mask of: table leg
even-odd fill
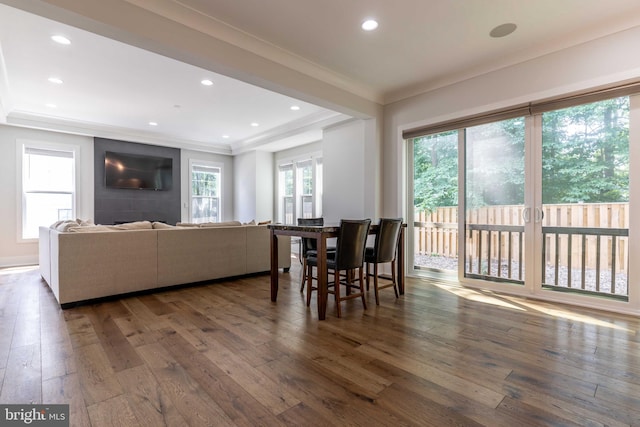
[[[271,277],[271,301],[275,302],[277,301],[278,287],[278,277],[279,273],[278,268],[278,240],[273,228],[270,233],[270,243]]]
[[[401,227],[400,232],[400,236],[398,242],[398,252],[397,269],[398,275],[397,279],[398,283],[398,289],[400,294],[404,296],[405,290],[405,241],[405,227]]]
[[[327,300],[328,295],[327,282],[327,269],[326,236],[322,235],[317,239],[317,249],[318,253],[317,264],[317,272],[318,276],[317,280],[318,288],[317,296],[318,316],[319,320],[324,320],[326,316]]]

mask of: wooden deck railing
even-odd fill
[[[542,274],[545,287],[575,289],[582,291],[626,297],[628,293],[627,275],[628,269],[628,204],[624,203],[601,204],[544,205]],[[467,276],[492,280],[524,283],[524,224],[522,218],[522,206],[491,206],[467,212],[465,270]],[[430,214],[420,212],[416,213],[414,250],[415,254],[458,258],[457,207],[444,207]]]

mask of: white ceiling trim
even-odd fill
[[[113,139],[187,149],[225,155],[232,155],[230,145],[194,141],[146,132],[137,131],[127,128],[123,128],[94,123],[66,120],[57,118],[38,115],[29,112],[19,111],[12,111],[6,118],[7,124],[50,131],[94,137]]]
[[[270,130],[240,142],[234,143],[231,146],[232,153],[235,155],[254,150],[275,151],[279,151],[283,149],[290,148],[290,141],[297,136],[301,138],[305,139],[304,143],[308,143],[318,139],[317,133],[313,133],[314,137],[309,137],[311,131],[320,131],[320,139],[322,134],[321,131],[327,127],[353,119],[352,117],[342,114],[334,112],[320,112],[315,114]]]

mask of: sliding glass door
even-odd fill
[[[409,143],[412,178],[408,186],[411,202],[409,243],[414,247],[409,253],[415,275],[457,271],[459,281],[476,286],[527,294],[542,295],[547,299],[570,301],[596,295],[598,303],[629,300],[630,204],[630,129],[633,125],[630,104],[635,99],[626,96],[562,108],[537,111],[530,115],[471,125],[464,128],[411,139]]]

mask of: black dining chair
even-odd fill
[[[370,265],[373,264],[373,277],[376,305],[379,305],[379,289],[393,287],[397,299],[399,297],[396,278],[396,254],[403,218],[381,218],[379,222],[378,229],[373,247],[367,247],[365,251],[366,275],[366,287],[369,291],[370,275]],[[379,277],[378,270],[378,264],[391,263],[391,282],[380,285],[378,281]]]
[[[364,280],[364,256],[367,238],[371,222],[371,219],[359,220],[344,220],[340,221],[340,227],[337,239],[335,255],[327,258],[327,270],[333,272],[333,281],[327,281],[328,293],[335,295],[337,317],[341,317],[341,301],[360,297],[366,311]],[[307,306],[310,302],[312,291],[318,289],[312,286],[311,273],[312,267],[317,267],[317,252],[315,256],[309,256],[307,260]],[[346,286],[345,296],[341,296],[340,285]],[[359,270],[357,279],[353,273],[355,269]],[[359,291],[354,293],[353,289]]]
[[[317,243],[316,239],[308,238],[301,238],[301,242],[300,259],[302,263],[302,277],[300,289],[303,293],[307,278],[307,256],[317,256]],[[298,218],[296,223],[300,226],[310,225],[311,226],[324,226],[324,220],[321,216],[320,218]]]

